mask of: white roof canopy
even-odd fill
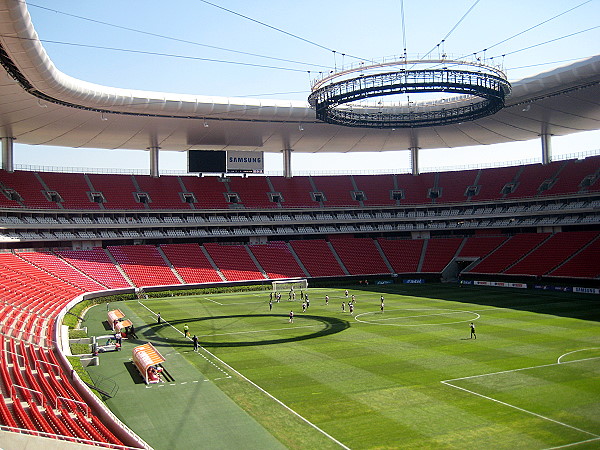
[[[427,149],[491,144],[536,139],[540,134],[563,135],[600,128],[600,55],[573,64],[512,83],[513,91],[504,109],[492,116],[460,124],[426,128],[386,130],[341,127],[317,121],[307,102],[216,97],[130,90],[97,85],[73,78],[59,71],[48,56],[37,36],[24,2],[0,0],[0,56],[5,74],[0,76],[0,137],[14,137],[19,143],[84,148],[122,149],[145,149],[158,146],[163,150],[182,151],[193,149],[224,150],[228,149],[273,152],[292,149],[296,152],[360,152],[401,150],[416,147]]]

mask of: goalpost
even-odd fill
[[[292,290],[298,292],[307,290],[308,286],[307,279],[299,278],[280,280],[272,281],[273,292],[289,292]]]

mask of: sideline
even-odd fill
[[[204,355],[198,352],[194,352],[196,353],[203,358],[214,367],[219,371],[224,374],[224,378],[232,378],[230,374],[229,374],[221,367],[220,367]],[[183,335],[183,332],[182,332],[166,320],[161,320],[166,324],[167,324],[172,328],[182,335]],[[141,302],[138,299],[138,303],[149,311],[152,315],[157,316],[157,314]],[[191,338],[186,338],[191,341]]]
[[[349,450],[351,449],[345,445],[323,430],[295,411],[278,399],[232,367],[204,347],[200,346],[200,348],[221,364],[229,369],[230,372],[234,373],[242,379],[247,382],[270,398],[307,424],[344,449]],[[156,316],[156,314],[149,308],[138,300],[138,303]],[[181,334],[184,334],[182,332],[165,320],[164,322]],[[198,353],[205,358],[214,365],[214,363],[204,356]],[[231,379],[231,374],[227,376]]]

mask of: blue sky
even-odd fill
[[[443,50],[449,55],[461,56],[477,52],[497,62],[503,62],[510,80],[516,80],[600,53],[600,28],[585,32],[579,32],[599,25],[600,0],[472,0],[432,1],[404,0],[404,29],[402,25],[402,1],[361,2],[353,0],[304,1],[177,0],[170,2],[150,0],[106,0],[101,2],[62,0],[28,0],[34,26],[44,44],[52,60],[61,71],[80,79],[110,86],[156,91],[211,95],[305,100],[310,91],[310,78],[318,73],[357,61],[354,57],[374,59],[402,54],[405,42],[408,56]],[[69,149],[20,145],[15,143],[15,164],[89,167],[148,168],[148,153],[140,151]],[[535,141],[471,148],[421,151],[421,167],[435,167],[530,159],[540,157],[540,142]],[[316,155],[293,154],[292,168],[295,173],[323,170],[397,170],[409,167],[408,151],[372,154]],[[554,155],[599,149],[600,132],[596,131],[553,139]],[[161,152],[160,170],[184,170],[186,163],[185,153]],[[266,154],[266,171],[281,171],[281,156]],[[503,43],[499,42],[571,9],[576,9]],[[555,38],[554,42],[526,49]]]

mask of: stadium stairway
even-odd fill
[[[177,244],[161,244],[160,248],[174,267],[179,275],[183,278],[185,283],[203,283],[224,281],[224,278],[220,275],[215,267],[214,262],[210,261],[204,252],[204,249],[196,243],[179,243]]]
[[[497,274],[501,273],[540,245],[540,243],[549,237],[551,233],[524,233],[514,235],[508,239],[501,245],[471,268],[468,272],[475,273]]]
[[[350,275],[350,273],[346,267],[330,241],[327,241],[327,245],[335,259],[344,273],[346,275]]]
[[[299,267],[301,268],[304,274],[303,276],[306,277],[310,277],[310,275],[308,271],[293,248],[290,242],[287,242],[286,245],[290,253],[294,258]]]
[[[267,279],[270,278],[264,268],[263,268],[258,260],[254,254],[253,254],[248,245],[244,245],[244,247],[250,258],[254,263],[259,270],[263,277]]]
[[[72,250],[54,251],[53,253],[59,257],[69,265],[98,283],[105,286],[109,289],[126,287],[130,287],[130,283],[125,278],[108,256],[102,248],[97,247],[87,250]]]
[[[186,282],[183,278],[178,272],[172,263],[168,258],[161,247],[157,245],[156,249],[159,254],[163,259],[165,263],[170,269],[175,277],[176,277],[181,284],[185,284]]]
[[[289,244],[302,263],[309,276],[316,277],[343,276],[348,274],[342,267],[325,239],[309,239],[305,240],[291,240]]]
[[[377,239],[373,239],[373,243],[375,246],[381,258],[387,267],[390,272],[390,273],[394,273],[395,271],[382,248]]]
[[[303,277],[307,276],[297,262],[291,253],[287,244],[281,241],[272,241],[266,244],[259,244],[246,246],[256,259],[258,264],[270,279],[292,278]]]
[[[429,240],[425,240],[424,239],[421,253],[417,267],[417,271],[419,274],[422,270],[425,260],[426,257]]]
[[[219,267],[218,267],[208,251],[204,246],[200,246],[202,251],[213,268],[218,274],[222,281],[227,281],[226,277],[225,276]]]
[[[526,274],[540,276],[544,275],[551,271],[564,261],[570,259],[571,256],[592,241],[598,234],[598,232],[592,231],[583,231],[579,232],[562,232],[554,234],[540,244],[540,245],[503,272],[507,274]]]
[[[41,270],[59,278],[75,287],[83,289],[87,291],[96,291],[108,289],[107,287],[99,283],[66,262],[53,253],[47,252],[15,252],[15,255],[35,266]]]
[[[590,264],[590,261],[600,261],[600,232],[596,237],[565,261],[548,273],[549,276],[558,277],[589,278],[600,278],[600,270],[597,264]]]
[[[526,259],[528,257],[533,254],[541,247],[550,239],[552,238],[552,234],[548,234],[541,239],[531,248],[527,252],[523,254],[510,264],[503,269],[500,273],[509,273],[510,269]]]
[[[113,264],[114,266],[128,283],[131,287],[135,287],[136,286],[133,281],[126,272],[120,265],[113,255],[112,255],[108,249],[109,248],[104,248],[102,249],[106,255]]]

